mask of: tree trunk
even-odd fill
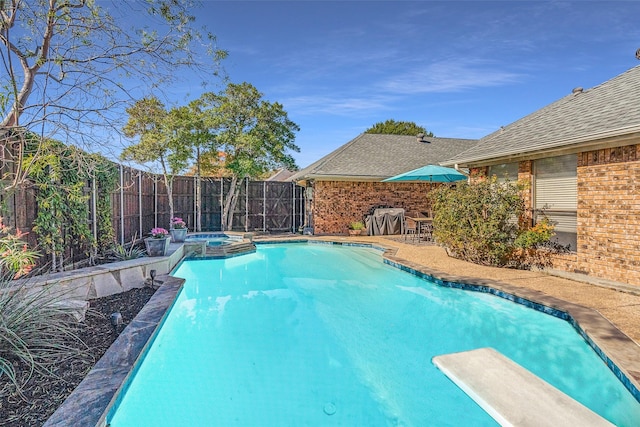
[[[162,167],[164,180],[167,191],[168,200],[170,212],[170,217],[169,215],[170,221],[174,216],[174,211],[173,190],[172,188],[173,184],[174,176],[169,174],[167,168],[163,159],[161,157],[160,162]]]
[[[229,231],[232,229],[233,219],[233,213],[235,209],[237,202],[237,198],[239,191],[238,177],[234,176],[233,175],[231,184],[226,198],[222,219],[222,223],[223,231]]]

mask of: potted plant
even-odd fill
[[[185,240],[188,229],[187,229],[185,221],[181,218],[177,217],[173,217],[170,221],[170,231],[171,237],[173,242],[184,242]]]
[[[354,235],[360,235],[365,228],[364,222],[360,221],[354,221],[349,224],[348,229],[349,227],[349,234],[353,236]]]
[[[145,239],[145,244],[147,253],[150,257],[157,256],[165,256],[167,252],[170,241],[170,234],[166,229],[162,228],[153,228],[150,233],[152,236]]]

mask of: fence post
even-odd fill
[[[143,215],[142,210],[143,212],[142,197],[142,171],[138,169],[138,193],[139,215],[139,237],[142,238],[143,230]]]
[[[292,183],[292,205],[291,226],[291,232],[295,234],[295,223],[296,203],[296,191],[295,184],[292,180],[291,185]]]
[[[198,181],[196,176],[193,177],[194,183],[194,189],[193,193],[194,199],[193,207],[194,217],[193,225],[194,227],[194,231],[200,231],[198,223],[199,214],[198,213],[198,191],[197,187],[198,185]]]
[[[157,228],[158,220],[158,195],[157,182],[158,180],[156,175],[154,173],[153,177],[154,189],[154,228]]]
[[[245,232],[248,232],[248,228],[249,208],[249,198],[248,194],[249,188],[249,182],[248,178],[245,178]]]
[[[221,231],[225,231],[225,224],[223,223],[224,215],[224,178],[220,176],[220,207],[221,211],[220,213]]]
[[[97,243],[98,239],[97,230],[97,200],[96,202],[97,194],[96,181],[95,176],[92,179],[91,198],[92,198],[91,202],[92,216],[92,231],[94,239]]]
[[[120,244],[124,246],[124,175],[123,166],[124,165],[120,164],[120,202]]]
[[[306,191],[304,187],[300,186],[299,191],[300,196],[299,198],[300,206],[299,213],[300,211],[299,217],[299,221],[301,225],[301,227],[304,223],[304,218],[306,213],[305,210],[306,206],[304,205],[304,201],[306,197],[305,191],[306,193]]]
[[[262,214],[263,218],[263,232],[266,232],[266,181],[263,181],[263,210]]]

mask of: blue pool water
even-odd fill
[[[640,405],[567,322],[491,295],[444,288],[382,263],[380,253],[370,249],[311,244],[261,245],[255,254],[219,260],[184,261],[173,275],[187,279],[185,286],[125,393],[107,419],[112,427],[137,426],[472,426],[496,425],[493,420],[430,362],[433,356],[491,346],[619,426],[639,425]]]
[[[235,242],[239,242],[243,240],[243,238],[239,236],[229,235],[222,233],[198,233],[187,236],[185,240],[187,242],[205,242],[209,246],[222,246],[230,244]]]

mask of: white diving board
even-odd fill
[[[448,377],[502,426],[530,426],[534,427],[549,426],[615,426],[610,422],[492,348],[483,348],[475,350],[432,357],[432,362]]]

